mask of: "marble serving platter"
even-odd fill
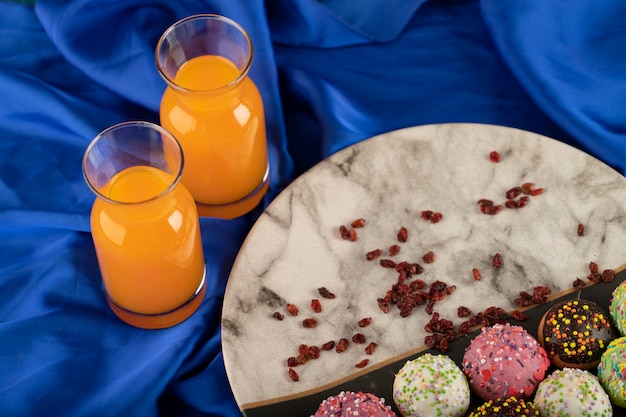
[[[425,326],[431,318],[422,305],[404,318],[394,306],[385,314],[377,303],[397,280],[397,271],[380,266],[380,259],[420,263],[424,272],[416,277],[430,283],[439,280],[457,289],[434,307],[435,312],[459,325],[463,320],[455,315],[460,304],[478,313],[493,305],[513,312],[520,291],[531,292],[536,285],[548,286],[553,294],[567,294],[578,277],[586,280],[591,260],[602,269],[621,270],[626,262],[626,181],[623,176],[598,160],[570,146],[541,135],[505,127],[471,124],[445,124],[407,128],[371,138],[334,154],[297,179],[274,200],[252,228],[234,264],[225,294],[222,318],[222,343],[226,370],[236,400],[244,414],[252,415],[271,404],[292,404],[284,415],[307,416],[314,414],[318,394],[341,389],[360,379],[370,391],[389,391],[376,374],[424,350]],[[319,358],[294,368],[300,379],[295,383],[288,374],[287,359],[297,354],[299,344],[319,346],[327,341],[348,338],[361,331],[368,341],[362,345],[351,343],[346,352],[323,351]],[[482,214],[477,201],[485,198],[504,205],[506,191],[526,182],[544,190],[519,209],[504,208],[495,215]],[[362,217],[366,221],[354,241],[343,239],[338,228]],[[420,215],[425,209],[443,214],[438,224],[426,221]],[[380,258],[368,261],[364,254],[375,249],[384,250]],[[310,308],[312,298],[321,300],[323,310],[317,314]],[[318,288],[325,287],[337,297],[328,300],[319,295]],[[408,230],[407,242],[398,242],[397,232],[402,226]],[[299,315],[291,317],[286,310],[287,303],[298,305]],[[430,250],[436,255],[433,263],[424,263],[421,257]],[[370,326],[361,329],[357,323],[364,317],[372,317]],[[363,350],[370,341],[378,345],[372,356]],[[304,328],[303,319],[315,318],[316,328]],[[502,267],[493,268],[494,254],[502,255]],[[612,287],[596,288],[607,301]],[[387,250],[396,243],[401,252],[391,257]],[[489,153],[497,150],[501,161],[491,162]],[[365,358],[370,361],[363,369],[354,366]],[[479,269],[482,279],[475,280],[471,269]],[[298,398],[316,398],[314,402],[302,401],[298,408]],[[283,321],[272,317],[276,311],[284,315]]]

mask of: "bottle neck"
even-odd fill
[[[182,89],[171,84],[167,87],[174,96],[177,103],[182,107],[187,109],[191,109],[195,112],[214,112],[226,108],[235,106],[239,102],[241,92],[245,79],[245,77],[236,84],[212,90],[195,91]]]

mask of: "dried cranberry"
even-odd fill
[[[572,287],[577,290],[581,290],[585,287],[585,283],[582,279],[578,278],[573,282]]]
[[[317,321],[313,318],[305,318],[302,323],[304,328],[315,328],[317,325]]]
[[[395,262],[389,259],[381,259],[379,262],[381,266],[385,267],[386,268],[395,268],[396,264]]]
[[[396,244],[392,245],[391,245],[388,251],[389,255],[392,256],[396,256],[400,251],[400,246]]]
[[[289,368],[288,373],[291,380],[295,382],[299,381],[299,377],[296,371],[291,368]]]
[[[417,291],[425,288],[427,284],[426,283],[425,281],[418,279],[414,279],[409,285],[410,290],[415,291]]]
[[[532,301],[536,304],[542,304],[547,300],[547,296],[551,293],[551,290],[546,286],[536,286],[533,291],[532,297]]]
[[[434,307],[436,303],[436,301],[434,300],[430,300],[427,304],[425,308],[425,312],[430,315],[431,314],[433,313]]]
[[[365,353],[368,355],[372,355],[374,352],[377,346],[377,343],[373,342],[371,342],[366,346],[365,351]]]
[[[535,189],[532,189],[530,192],[531,195],[533,196],[537,196],[543,193],[543,188],[539,188]]]
[[[579,222],[577,229],[577,235],[581,237],[584,236],[585,232],[585,228],[584,224],[580,223]]]
[[[379,257],[383,252],[381,249],[376,249],[366,253],[366,259],[369,261]]]
[[[533,189],[534,185],[534,184],[530,182],[527,182],[521,185],[521,189],[523,194],[530,195]]]
[[[320,287],[322,288],[318,288],[318,292],[323,298],[330,299],[334,299],[336,295],[331,292],[325,287]]]
[[[475,268],[473,268],[472,271],[472,275],[474,280],[479,281],[481,280],[481,274],[479,270]]]
[[[354,220],[351,224],[352,227],[355,228],[361,228],[365,226],[365,219],[361,218]]]
[[[511,317],[516,320],[519,321],[525,321],[529,319],[529,317],[524,313],[517,310],[516,310],[511,313]]]
[[[337,344],[335,348],[336,352],[339,353],[343,352],[347,349],[349,345],[349,341],[345,338],[341,338]]]
[[[602,281],[602,274],[597,272],[595,273],[590,273],[587,277],[589,281],[596,283],[598,283]]]
[[[409,265],[409,273],[413,275],[414,274],[420,274],[424,271],[423,270],[422,266],[416,263],[413,263]]]
[[[519,307],[523,307],[528,306],[531,304],[532,304],[532,297],[530,297],[520,296],[514,300],[514,304]]]
[[[494,150],[489,153],[489,160],[492,162],[496,163],[500,162],[500,153]]]
[[[607,283],[609,283],[613,281],[615,277],[615,273],[614,270],[610,269],[605,269],[602,273],[602,282]]]
[[[358,235],[357,234],[356,229],[352,228],[348,230],[348,239],[353,242],[357,240]]]
[[[364,359],[362,360],[356,364],[355,365],[356,368],[363,368],[368,365],[369,361],[369,359]]]
[[[421,210],[421,215],[420,215],[423,220],[430,220],[433,214],[433,211],[429,210],[423,210],[422,212]]]
[[[353,335],[352,338],[353,343],[360,344],[362,344],[366,342],[366,338],[364,334],[362,333],[357,333]]]
[[[284,319],[284,315],[277,311],[273,313],[272,317],[276,319],[277,320],[282,321]]]
[[[496,205],[492,200],[484,199],[480,199],[478,202],[481,213],[488,215],[494,215],[500,212],[502,208],[502,205]]]
[[[339,228],[339,232],[342,239],[347,240],[349,239],[349,232],[347,228],[343,225],[340,225]]]
[[[503,265],[503,260],[501,254],[497,253],[496,253],[493,258],[492,263],[494,268],[498,269],[499,268]]]
[[[401,227],[397,233],[397,240],[402,243],[407,241],[408,237],[408,231],[406,227]]]
[[[435,258],[435,255],[433,251],[428,251],[425,255],[424,253],[422,260],[423,258],[424,263],[430,264],[430,263],[434,262]]]
[[[295,316],[298,315],[299,311],[298,307],[296,305],[292,304],[287,304],[287,311],[291,316]]]
[[[530,199],[527,196],[523,196],[519,198],[517,202],[516,201],[517,208],[521,208],[525,206],[529,203]]]
[[[389,302],[384,300],[384,298],[378,298],[377,301],[379,309],[384,313],[388,313],[389,311],[390,304]]]
[[[331,340],[331,341],[325,343],[321,346],[321,350],[328,351],[333,349],[335,345],[335,341]]]
[[[457,310],[457,316],[461,318],[470,316],[472,313],[470,309],[466,307],[462,306],[459,306]]]
[[[319,313],[322,311],[322,306],[320,301],[318,300],[320,299],[312,299],[311,302],[311,308],[314,312]]]
[[[370,317],[366,317],[358,321],[358,326],[362,328],[369,326],[372,320],[372,318]]]
[[[433,223],[437,223],[441,221],[443,217],[442,213],[438,212],[434,212],[431,216],[430,220],[432,224]]]
[[[517,186],[518,187],[514,187],[508,190],[505,194],[506,199],[512,200],[518,197],[522,192],[522,191],[521,187]]]
[[[598,264],[592,261],[589,264],[589,272],[592,273],[597,273],[599,272],[599,268]]]
[[[318,359],[320,355],[320,349],[316,346],[310,346],[307,351],[307,356],[311,359]]]
[[[400,310],[400,316],[404,318],[409,316],[412,312],[414,308],[414,305],[410,304],[405,304],[407,305],[402,306]]]

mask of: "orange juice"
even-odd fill
[[[252,209],[261,199],[267,188],[268,161],[263,103],[257,87],[249,77],[238,78],[241,73],[232,62],[220,56],[206,55],[193,58],[183,64],[176,74],[174,82],[179,88],[168,87],[163,95],[160,114],[162,126],[175,136],[183,149],[185,160],[182,181],[199,204],[199,214],[228,218],[236,217]],[[254,194],[252,201],[243,200]],[[202,204],[209,210],[203,211]]]
[[[195,310],[202,300],[205,268],[195,202],[185,187],[179,184],[168,190],[174,179],[172,175],[153,167],[135,166],[117,173],[98,192],[114,202],[97,198],[93,206],[91,216],[91,229],[105,289],[112,309],[121,318],[131,324],[146,328],[167,327],[183,320]]]

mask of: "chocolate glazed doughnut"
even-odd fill
[[[559,368],[569,367],[587,370],[594,369],[598,364],[602,354],[616,334],[607,312],[593,301],[579,299],[561,302],[551,307],[543,316],[538,328],[538,340],[546,351],[552,364]]]

